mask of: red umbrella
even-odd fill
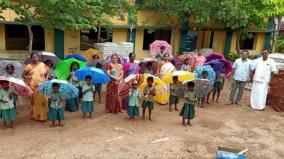
[[[10,87],[14,88],[17,94],[17,95],[22,96],[29,96],[33,94],[33,92],[31,88],[27,85],[26,85],[24,81],[16,78],[10,77],[0,76],[0,81],[8,81],[10,85]]]
[[[130,75],[124,79],[123,83],[120,85],[118,89],[119,93],[118,92],[119,97],[123,98],[122,99],[127,97],[130,89],[132,88],[132,84],[135,79],[138,83],[137,84],[139,85],[143,83],[144,77],[142,74],[132,74]]]

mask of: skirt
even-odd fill
[[[74,112],[79,110],[79,98],[77,97],[78,98],[74,98],[66,100],[65,106],[65,110],[67,111]]]
[[[10,122],[15,120],[16,118],[16,112],[15,108],[10,108],[12,109],[2,109],[1,112],[3,120],[3,121]]]
[[[94,112],[94,102],[92,101],[83,101],[82,104],[82,108],[81,109],[83,113],[90,113]]]
[[[215,91],[219,91],[223,90],[223,83],[219,81],[216,81],[214,84],[214,89]]]
[[[185,103],[181,110],[179,114],[181,116],[185,119],[193,119],[195,116],[195,109],[193,104],[191,104]]]
[[[63,108],[56,109],[51,107],[49,107],[48,118],[49,121],[53,121],[60,120],[58,121],[64,120],[64,112]]]
[[[127,112],[130,118],[131,117],[139,116],[139,107],[135,106],[129,106]]]
[[[179,103],[179,97],[178,96],[170,95],[170,96],[169,100],[170,104],[175,104]]]

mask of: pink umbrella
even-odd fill
[[[122,99],[127,97],[130,89],[132,88],[132,84],[135,79],[138,83],[137,84],[139,85],[143,83],[144,78],[143,74],[132,74],[130,75],[124,79],[123,83],[121,85],[120,83],[118,96],[122,98]]]
[[[165,48],[165,52],[170,54],[171,56],[172,54],[172,46],[165,41],[161,40],[155,40],[154,42],[150,44],[150,53],[152,57],[155,57],[161,50],[160,51],[161,46],[164,46]]]
[[[16,78],[10,77],[0,76],[0,81],[8,81],[10,83],[10,87],[14,88],[17,93],[17,95],[22,96],[29,96],[33,94],[33,92],[31,88],[27,85],[26,85],[24,81]]]
[[[206,61],[205,63],[215,60],[218,60],[225,59],[224,55],[223,54],[211,52],[212,53],[209,53],[205,55]]]

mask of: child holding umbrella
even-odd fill
[[[89,75],[85,77],[85,82],[86,82],[84,86],[83,84],[82,90],[83,98],[82,107],[81,109],[83,113],[83,119],[85,119],[86,115],[86,113],[90,113],[89,114],[90,119],[92,119],[92,114],[94,111],[94,103],[93,99],[94,97],[93,96],[95,92],[95,87],[92,83],[92,77]]]

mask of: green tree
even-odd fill
[[[3,10],[7,9],[10,5],[10,1],[8,0],[1,0],[0,3],[0,14],[4,13],[3,12]],[[0,15],[0,19],[6,19],[4,17]]]

